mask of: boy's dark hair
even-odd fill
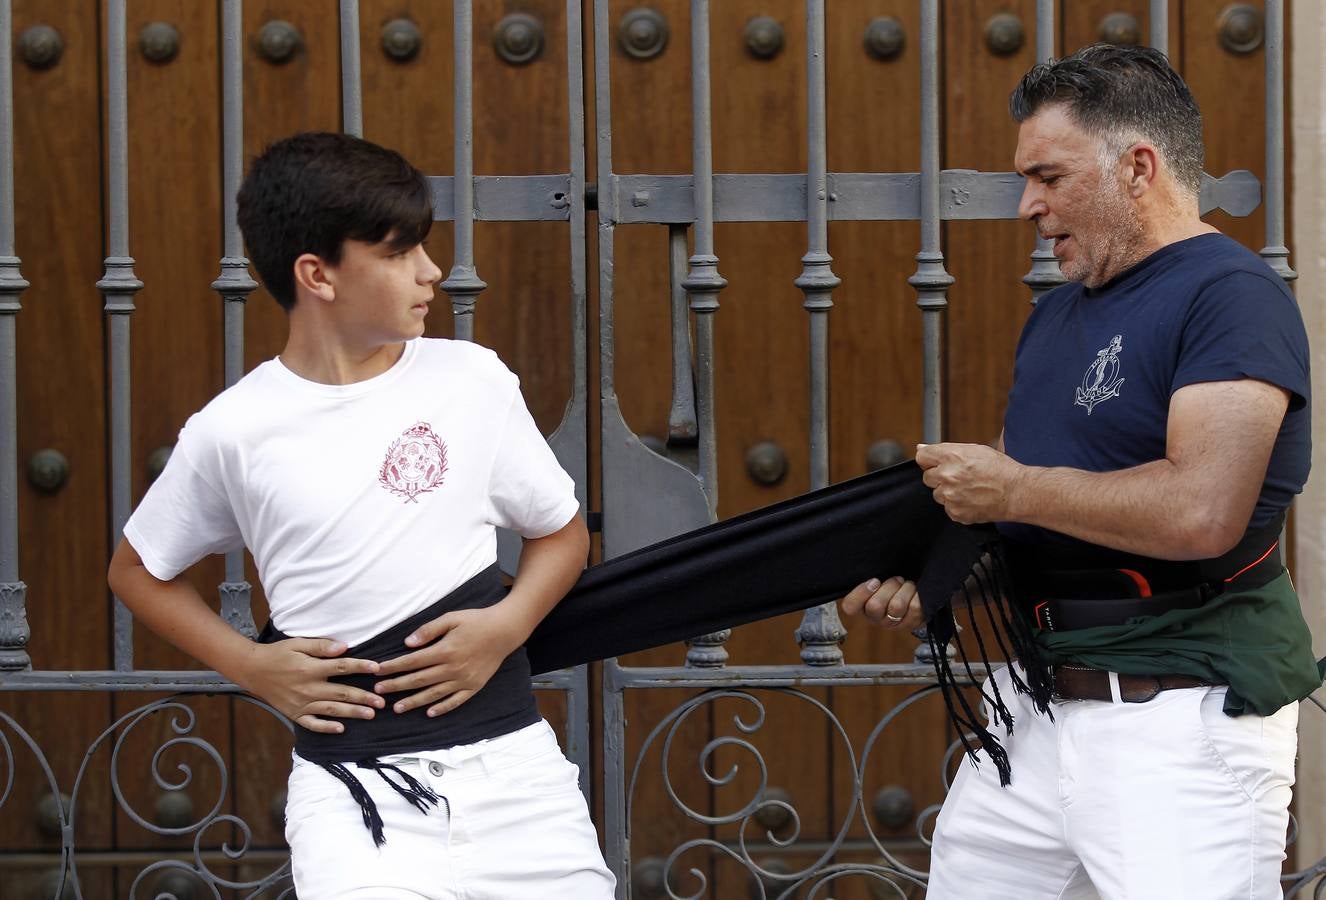
[[[1153,143],[1168,163],[1177,181],[1195,195],[1200,191],[1204,157],[1201,116],[1198,106],[1183,78],[1172,69],[1165,54],[1152,48],[1098,44],[1085,47],[1065,58],[1036,65],[1025,74],[1009,98],[1010,113],[1017,123],[1025,122],[1046,105],[1064,104],[1072,120],[1082,129],[1104,140],[1112,151],[1121,153],[1131,141],[1143,138]]]
[[[392,247],[401,251],[423,242],[433,222],[431,193],[425,176],[398,153],[358,138],[338,133],[312,132],[296,134],[273,144],[254,160],[237,196],[237,217],[251,261],[270,293],[283,308],[290,311],[296,300],[293,263],[303,253],[311,253],[334,265],[340,262],[344,240],[348,239],[374,243],[390,237]]]

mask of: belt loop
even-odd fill
[[[1118,673],[1109,670],[1107,673],[1112,703],[1119,704],[1124,703],[1121,692]]]

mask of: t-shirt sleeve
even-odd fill
[[[1295,300],[1266,278],[1252,272],[1237,272],[1217,279],[1199,293],[1185,320],[1179,356],[1171,391],[1200,382],[1258,379],[1282,387],[1291,393],[1290,410],[1305,406],[1310,395],[1309,355],[1305,328]]]
[[[525,538],[538,538],[554,533],[570,522],[579,509],[573,481],[561,466],[534,422],[517,387],[508,409],[506,421],[497,445],[489,482],[489,522],[495,526],[513,530]]]
[[[190,455],[187,446],[189,439],[187,425],[164,470],[153,483],[124,527],[124,536],[137,552],[149,573],[161,580],[170,580],[205,556],[243,548],[243,541],[231,504]]]

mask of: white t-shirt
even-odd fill
[[[552,534],[579,511],[572,480],[559,465],[525,407],[517,379],[492,351],[467,342],[422,338],[408,342],[395,366],[374,378],[347,385],[323,385],[300,378],[275,359],[263,363],[187,420],[168,464],[126,524],[124,534],[153,576],[168,581],[204,556],[247,546],[253,554],[275,626],[291,636],[333,637],[354,645],[433,603],[496,561],[495,526],[509,528],[530,539]]]

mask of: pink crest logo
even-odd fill
[[[404,497],[407,502],[415,502],[418,495],[428,492],[442,484],[447,467],[447,455],[446,446],[426,423],[420,422],[404,432],[389,448],[379,473],[379,483],[390,492]]]

